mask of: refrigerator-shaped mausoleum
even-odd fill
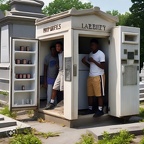
[[[68,11],[48,17],[41,18],[36,20],[36,38],[30,38],[10,37],[9,43],[5,43],[4,42],[2,52],[9,50],[8,55],[0,58],[8,58],[10,62],[6,65],[4,71],[7,72],[0,76],[8,83],[0,83],[5,89],[3,90],[9,91],[9,105],[12,110],[29,109],[34,109],[43,115],[48,115],[72,122],[75,120],[79,119],[79,112],[82,110],[88,109],[87,90],[86,83],[87,85],[87,78],[90,70],[82,64],[81,60],[84,56],[88,57],[90,50],[90,40],[93,38],[97,38],[100,44],[100,49],[104,52],[106,57],[105,72],[106,77],[105,92],[105,105],[108,111],[108,114],[117,117],[121,117],[135,115],[139,113],[139,52],[140,29],[138,28],[121,26],[116,26],[118,19],[115,17],[103,12],[97,7],[92,9],[80,10],[72,9]],[[63,94],[64,98],[64,102],[59,105],[53,110],[44,110],[46,95],[46,90],[41,83],[41,79],[44,74],[44,57],[50,53],[50,46],[55,44],[58,40],[63,43],[64,51],[64,90]],[[8,35],[7,29],[4,29],[4,35]],[[10,45],[10,49],[5,49],[6,45]],[[8,80],[4,79],[7,74]],[[0,73],[3,71],[1,68]]]
[[[79,118],[79,111],[83,110],[88,108],[87,92],[87,88],[86,86],[89,69],[82,64],[81,60],[84,56],[88,56],[90,52],[90,40],[93,38],[97,38],[100,44],[100,49],[105,53],[106,59],[105,74],[106,74],[105,97],[105,105],[107,106],[108,114],[113,116],[120,117],[135,115],[139,113],[139,94],[138,90],[139,80],[139,48],[140,30],[139,28],[120,26],[115,26],[118,21],[117,17],[112,16],[103,12],[97,7],[92,9],[82,10],[78,10],[72,9],[68,11],[49,17],[44,18],[36,20],[36,38],[39,39],[39,78],[43,73],[43,69],[44,57],[49,53],[48,48],[51,45],[55,44],[56,41],[60,41],[63,42],[64,48],[64,70],[65,74],[64,83],[64,105],[56,113],[56,109],[51,111],[47,111],[40,108],[40,112],[42,112],[69,120],[75,120]],[[40,91],[38,95],[41,97],[42,91],[43,91],[40,85],[39,86]]]

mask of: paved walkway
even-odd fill
[[[26,123],[29,124],[33,129],[34,127],[37,131],[44,132],[59,132],[60,134],[60,136],[58,137],[54,137],[46,139],[42,138],[42,140],[43,144],[74,144],[80,140],[78,139],[82,136],[81,135],[86,133],[86,129],[74,129],[66,127],[65,127],[55,124],[48,122],[50,123],[40,123],[36,121],[30,121]]]
[[[24,123],[28,124],[29,125],[33,128],[40,132],[46,132],[44,133],[53,132],[60,133],[60,136],[56,137],[52,137],[47,139],[39,137],[41,139],[43,144],[76,144],[76,142],[78,142],[82,134],[86,134],[86,132],[89,128],[93,128],[92,127],[97,129],[97,127],[101,126],[102,123],[102,121],[100,122],[101,124],[98,124],[98,122],[96,119],[96,124],[91,126],[75,128],[69,128],[62,125],[59,125],[55,123],[49,122],[39,123],[41,122],[35,121],[31,121],[30,119],[26,120],[29,117],[24,113],[19,116],[18,115],[18,119],[21,119],[23,121],[25,119]],[[113,120],[103,122],[103,126],[122,124],[122,121],[120,121],[116,119],[111,119]],[[0,139],[0,144],[8,144],[8,138],[4,139]],[[132,144],[137,144],[140,140],[141,136],[137,136],[139,137],[136,137],[135,142]]]

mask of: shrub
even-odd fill
[[[42,144],[41,140],[32,133],[31,134],[31,130],[30,132],[26,131],[25,133],[19,133],[15,134],[13,138],[10,140],[9,144]]]
[[[144,144],[144,138],[142,138],[139,144]]]
[[[125,130],[120,131],[118,134],[112,136],[111,137],[108,133],[104,132],[104,135],[102,140],[98,141],[98,144],[130,144],[132,141],[134,137],[135,136],[131,134]]]
[[[120,131],[119,133],[112,136],[108,133],[106,132],[104,132],[103,137],[103,139],[98,141],[96,141],[94,137],[90,134],[88,134],[82,135],[81,139],[79,140],[81,141],[75,144],[130,144],[132,141],[134,137],[134,135],[133,135],[128,132],[124,130]],[[140,143],[143,144],[144,144],[144,143]]]
[[[96,141],[92,135],[92,134],[87,133],[87,134],[81,136],[81,138],[79,142],[75,144],[96,144]]]

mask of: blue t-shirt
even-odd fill
[[[44,64],[48,66],[47,73],[47,78],[48,84],[52,84],[55,82],[52,82],[56,79],[58,72],[58,57],[54,57],[50,55],[48,55],[45,57]]]

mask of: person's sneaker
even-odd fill
[[[50,103],[46,106],[45,110],[51,110],[55,108],[55,104],[51,103]]]
[[[99,117],[103,115],[104,115],[103,111],[97,110],[97,111],[93,116],[94,118]]]
[[[92,110],[88,109],[86,112],[87,116],[89,114],[93,114],[96,113]]]

